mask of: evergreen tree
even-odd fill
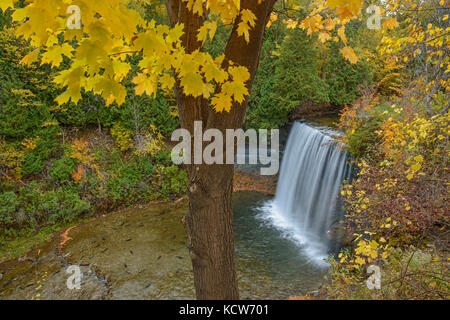
[[[278,62],[275,74],[275,89],[276,99],[280,107],[283,111],[283,117],[287,118],[288,113],[305,102],[310,101],[314,103],[325,103],[329,101],[327,93],[328,89],[327,83],[320,78],[318,64],[318,51],[314,45],[314,39],[307,35],[305,31],[298,29],[289,31],[282,45],[280,58]]]
[[[354,101],[360,96],[360,91],[362,88],[371,84],[371,74],[369,69],[366,64],[360,61],[356,64],[352,64],[343,58],[340,52],[341,47],[336,43],[331,43],[328,53],[329,59],[324,65],[323,74],[324,72],[324,79],[328,87],[328,93],[329,101],[334,104],[340,106],[352,103]]]

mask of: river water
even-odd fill
[[[72,229],[68,235],[71,239],[61,248],[57,248],[61,240],[59,234],[50,241],[36,247],[28,253],[25,259],[8,261],[0,264],[0,272],[3,276],[0,282],[0,299],[190,299],[195,298],[193,284],[192,269],[187,247],[187,237],[181,221],[187,209],[187,203],[151,205],[147,207],[129,209],[82,224]],[[270,199],[268,195],[255,192],[238,192],[234,197],[236,240],[236,256],[241,299],[283,299],[317,289],[326,270],[310,263],[295,243],[283,237],[281,233],[261,218],[259,208],[261,203]],[[82,274],[81,289],[68,290],[67,279],[72,275],[66,273],[67,267],[73,264],[79,266]]]

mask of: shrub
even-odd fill
[[[147,157],[139,157],[138,159],[139,167],[144,176],[144,178],[148,178],[152,176],[155,171],[154,167],[149,158]]]
[[[360,158],[357,162],[359,168],[357,178],[342,187],[341,193],[346,211],[345,224],[349,232],[355,236],[354,247],[343,251],[338,255],[339,261],[332,260],[331,281],[330,293],[335,297],[360,298],[409,299],[414,298],[443,298],[450,287],[444,275],[448,267],[448,253],[442,243],[446,242],[449,217],[448,208],[448,138],[450,117],[448,113],[439,113],[431,116],[424,112],[420,104],[411,107],[410,102],[418,98],[407,95],[407,99],[400,97],[391,102],[388,108],[375,99],[368,103],[357,104],[343,113],[342,124],[346,131],[345,141],[369,140],[365,135],[378,136],[378,141],[361,154]],[[383,266],[384,287],[376,294],[366,289],[342,292],[342,286],[353,287],[364,280],[366,267],[371,264]],[[378,125],[372,126],[375,118]]]
[[[133,141],[131,132],[123,126],[120,122],[116,122],[111,129],[111,134],[112,136],[115,140],[117,147],[122,151],[127,151],[133,148]]]
[[[53,166],[49,171],[49,173],[52,179],[56,182],[64,183],[68,183],[72,182],[72,174],[75,170],[75,160],[71,158],[66,155],[65,155],[60,159],[56,160],[53,162]]]
[[[66,223],[71,221],[85,213],[89,212],[91,205],[86,201],[81,199],[76,188],[70,187],[62,187],[55,190],[45,190],[43,185],[33,182],[19,189],[18,195],[10,191],[0,194],[0,226],[3,231],[9,228],[20,229],[34,229],[58,223]]]
[[[371,117],[362,123],[354,129],[355,131],[348,135],[348,139],[347,143],[346,148],[349,152],[357,158],[360,158],[367,154],[368,151],[378,144],[381,140],[379,136],[376,132],[380,129],[382,123],[382,119],[375,117]]]
[[[154,163],[166,166],[168,166],[172,164],[171,157],[171,153],[168,151],[162,151],[160,152],[159,152],[155,155],[154,155],[152,159],[154,162]]]
[[[81,199],[76,189],[69,187],[58,188],[58,191],[51,191],[43,192],[39,205],[37,214],[43,216],[42,223],[48,224],[65,223],[72,221],[76,218],[89,211],[90,205],[88,202]]]
[[[23,165],[22,170],[24,176],[41,172],[43,170],[46,160],[59,148],[59,143],[57,137],[60,132],[59,126],[53,126],[36,131],[39,138],[36,142],[36,147],[26,152]]]
[[[188,182],[187,175],[185,171],[180,169],[174,165],[170,165],[172,166],[162,168],[161,173],[163,177],[161,188],[161,194],[167,198],[171,196],[176,196],[184,194],[186,190]]]
[[[132,202],[133,198],[136,200],[139,198],[139,193],[137,188],[140,181],[142,181],[143,175],[140,169],[136,164],[135,161],[131,161],[127,164],[115,167],[114,172],[111,172],[111,176],[106,183],[108,191],[108,195],[115,201],[123,200],[127,203]]]
[[[5,192],[0,194],[0,224],[3,225],[11,225],[14,221],[14,217],[13,215],[19,205],[19,202],[15,193],[13,192]]]
[[[64,223],[69,222],[90,210],[90,203],[81,199],[76,188],[67,186],[59,188],[55,191],[51,190],[44,190],[43,185],[33,182],[26,186],[20,189],[19,196],[20,202],[19,215],[21,215],[21,221],[16,222],[23,227],[28,226],[35,228],[60,222]]]
[[[0,181],[5,179],[9,180],[8,178],[12,177],[13,179],[17,179],[21,178],[22,170],[22,165],[24,158],[24,151],[18,150],[12,146],[6,143],[4,139],[0,139]]]

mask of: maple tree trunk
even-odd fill
[[[239,299],[236,273],[235,269],[234,252],[233,214],[232,203],[233,175],[234,168],[229,166],[225,169],[223,165],[213,165],[208,168],[201,166],[190,175],[192,179],[189,188],[189,213],[184,217],[184,222],[189,238],[189,248],[192,261],[197,299]]]
[[[239,295],[234,256],[234,239],[232,198],[234,165],[185,165],[188,174],[189,182],[188,190],[189,202],[189,211],[183,220],[186,228],[189,240],[189,248],[192,261],[196,293],[197,299],[238,299]],[[258,0],[241,0],[241,9],[249,9],[257,16],[256,24],[250,31],[250,42],[246,43],[243,36],[237,36],[237,26],[241,19],[236,20],[225,50],[225,59],[222,67],[227,68],[230,60],[239,65],[247,67],[250,73],[250,79],[246,84],[250,93],[259,60],[265,28],[274,4],[276,0],[267,0],[259,2]],[[175,90],[181,127],[188,130],[193,135],[194,121],[202,121],[204,131],[210,128],[218,129],[224,133],[226,129],[236,129],[242,127],[247,103],[247,98],[242,104],[234,103],[230,112],[217,113],[208,104],[207,99],[185,96],[177,82]],[[186,7],[186,3],[181,0],[166,0],[166,6],[171,24],[184,23],[183,45],[189,53],[201,48],[201,44],[197,40],[198,29],[204,22],[206,18],[192,13]],[[224,159],[226,159],[226,150],[224,150]],[[192,137],[191,146],[194,146]]]

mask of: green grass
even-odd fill
[[[17,258],[35,246],[46,241],[48,241],[55,232],[59,232],[68,228],[75,225],[82,223],[88,220],[90,218],[80,218],[68,223],[61,223],[50,226],[42,227],[38,232],[31,230],[24,230],[19,232],[13,237],[6,237],[4,236],[0,237],[0,262]]]

